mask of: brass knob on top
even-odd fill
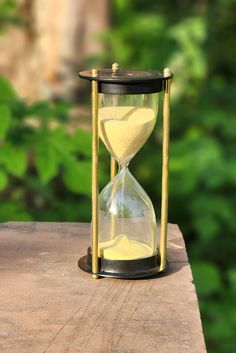
[[[117,63],[113,63],[112,66],[112,70],[114,73],[118,71],[119,71],[119,64]]]

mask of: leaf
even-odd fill
[[[6,188],[8,183],[8,179],[6,173],[4,173],[4,172],[0,170],[0,191],[2,191]]]
[[[6,105],[0,105],[0,139],[4,139],[8,130],[10,126],[11,120],[11,113],[9,107]]]
[[[35,164],[41,180],[43,183],[47,183],[57,175],[59,171],[59,166],[61,159],[57,151],[52,144],[48,143],[44,143],[38,144],[36,147],[36,151]]]
[[[197,290],[200,295],[209,295],[220,290],[221,288],[221,284],[220,275],[218,270],[216,266],[210,263],[204,262],[196,262],[192,264],[192,269],[194,281],[196,284]]]
[[[42,118],[43,120],[47,120],[51,119],[52,115],[52,111],[50,103],[46,101],[38,101],[34,103],[29,107],[29,111],[30,115],[35,116],[38,118]]]
[[[235,267],[230,269],[228,272],[228,276],[230,284],[232,289],[236,292],[236,265]]]
[[[55,102],[57,103],[46,101],[48,100],[42,100],[32,103],[29,107],[29,113],[32,117],[36,117],[46,121],[52,119],[52,118],[56,120],[66,120],[68,116],[69,109],[71,108],[71,104],[64,102]]]
[[[22,148],[14,146],[10,144],[6,144],[1,147],[0,152],[0,160],[5,167],[7,171],[11,174],[16,177],[23,177],[26,171],[28,158],[27,153],[27,151]]]
[[[30,214],[20,206],[19,202],[10,201],[6,201],[6,202],[0,204],[0,222],[5,222],[13,220],[16,221],[32,221],[32,218]]]
[[[72,104],[71,104],[67,102],[58,101],[60,102],[55,102],[54,105],[53,113],[55,118],[59,120],[66,120],[68,119],[68,115],[71,108],[72,108]]]
[[[89,161],[77,161],[76,159],[72,158],[71,159],[67,161],[65,165],[65,169],[63,175],[63,180],[65,185],[69,190],[73,192],[78,193],[85,195],[90,195],[91,193],[91,162]]]
[[[234,217],[235,213],[235,209],[231,204],[225,197],[212,194],[208,191],[208,193],[202,192],[199,191],[197,195],[192,199],[189,205],[189,210],[192,217],[192,230],[195,230],[198,235],[199,239],[212,240],[218,236],[221,232],[222,223],[225,224],[233,224]]]
[[[2,76],[0,76],[0,99],[4,99],[2,100],[16,98],[16,94],[14,90],[9,81]]]
[[[54,146],[55,150],[57,150],[58,154],[61,155],[64,160],[67,159],[67,154],[69,157],[72,151],[73,153],[73,144],[72,144],[70,136],[68,136],[63,128],[58,128],[54,130],[49,132],[47,136],[45,136],[45,132],[43,130],[42,135],[41,143],[42,143],[42,139],[46,140],[46,143],[49,143]]]
[[[9,11],[17,9],[17,5],[15,1],[13,0],[3,0],[2,2],[1,0],[0,7],[0,11],[3,13],[7,13]]]
[[[92,153],[91,140],[91,132],[86,131],[79,129],[78,129],[71,139],[75,150],[76,151],[88,157],[91,157]]]

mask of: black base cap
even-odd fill
[[[159,254],[154,254],[153,256],[141,259],[129,260],[112,260],[101,258],[99,258],[99,271],[97,275],[103,277],[108,277],[128,279],[133,279],[149,277],[154,276],[162,272],[167,268],[160,270],[160,258]],[[92,274],[92,259],[91,248],[88,248],[88,252],[86,256],[82,257],[78,262],[78,266],[84,271]]]

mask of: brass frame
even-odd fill
[[[110,179],[113,179],[115,176],[117,172],[117,164],[116,160],[112,157],[111,156],[110,165]]]
[[[98,82],[92,79],[92,93],[91,97],[92,99],[91,103],[92,107],[92,273],[92,277],[95,279],[99,278],[98,274],[99,270],[98,257],[98,191],[99,187],[98,182],[98,160],[99,144],[98,121]],[[97,70],[93,69],[92,74],[95,78],[97,75]]]
[[[161,208],[160,244],[160,267],[158,272],[165,270],[167,261],[167,238],[168,216],[168,190],[169,168],[169,145],[170,123],[170,97],[171,79],[166,79],[164,82],[163,92],[164,90],[163,113],[163,129],[162,152],[162,185]],[[99,144],[98,121],[98,82],[92,79],[92,93],[91,97],[92,113],[92,277],[95,279],[99,278],[98,236],[98,193],[99,189],[98,178],[98,159]],[[115,159],[111,156],[110,176],[111,180],[116,174],[117,166]],[[167,68],[164,71],[164,76],[169,76],[171,71]],[[92,73],[93,77],[97,77],[97,70],[93,68]],[[113,71],[119,69],[118,64],[113,64]]]
[[[160,271],[162,271],[166,268],[167,258],[167,238],[168,216],[168,192],[169,170],[169,146],[170,124],[170,97],[171,79],[167,79],[169,80],[164,81],[164,90],[163,113],[163,128],[162,151],[162,186],[161,209],[161,217],[160,240],[160,260],[161,258],[160,267]],[[166,67],[164,70],[164,76],[170,76],[170,70]]]
[[[117,163],[115,159],[111,156],[110,167],[110,179],[113,179],[115,176],[117,172]],[[119,70],[119,64],[117,63],[113,63],[112,65],[112,69],[114,76]]]

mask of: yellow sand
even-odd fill
[[[133,157],[147,140],[152,131],[155,124],[155,114],[153,110],[149,108],[142,108],[130,106],[120,106],[116,107],[105,107],[99,109],[99,134],[104,143],[109,151],[113,156],[117,160],[123,165]]]
[[[147,245],[143,243],[136,241],[128,239],[127,235],[121,234],[115,238],[109,241],[101,242],[99,244],[99,256],[107,259],[114,260],[129,260],[148,257],[153,255],[153,250]]]

